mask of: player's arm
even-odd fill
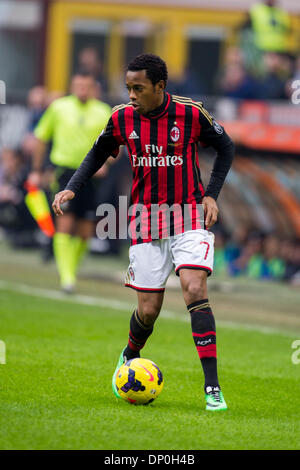
[[[112,119],[110,119],[106,128],[97,139],[93,146],[84,159],[79,167],[75,172],[64,190],[56,194],[54,201],[52,205],[55,215],[63,215],[61,207],[62,204],[74,198],[86,183],[105,163],[109,156],[117,157],[119,150],[120,141],[113,135],[112,130],[113,126]]]
[[[46,153],[46,149],[49,143],[53,136],[56,119],[56,108],[54,104],[51,104],[47,109],[42,116],[34,130],[34,135],[36,139],[32,155],[31,170],[28,179],[30,183],[36,186],[40,186],[41,173],[43,166],[44,158]]]
[[[47,143],[46,143],[41,140],[36,138],[35,141],[34,147],[32,153],[32,160],[31,171],[29,175],[28,176],[28,181],[33,185],[39,187],[41,182],[41,173],[43,165],[44,158],[45,152],[46,154]]]
[[[201,131],[200,132],[200,139],[199,139],[203,146],[214,148],[217,153],[210,178],[203,200],[203,204],[205,215],[205,224],[207,229],[211,228],[217,220],[218,213],[218,209],[216,201],[223,186],[224,182],[232,163],[234,156],[234,144],[222,126],[220,125],[204,110],[204,113],[201,113],[200,118]]]

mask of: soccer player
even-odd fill
[[[118,398],[115,378],[119,367],[126,361],[139,356],[142,348],[153,331],[154,324],[161,310],[166,282],[174,266],[180,281],[184,299],[191,318],[192,335],[204,371],[206,410],[223,410],[227,408],[219,383],[217,369],[216,332],[214,316],[208,299],[207,286],[207,277],[212,273],[213,265],[214,236],[209,230],[217,219],[218,209],[216,201],[231,165],[234,153],[233,143],[224,130],[209,114],[200,103],[184,97],[172,96],[165,91],[168,76],[166,64],[160,57],[150,54],[144,54],[137,57],[127,66],[126,83],[130,100],[128,104],[115,107],[106,127],[64,190],[56,195],[52,206],[56,215],[62,215],[61,204],[76,197],[85,183],[111,155],[116,156],[120,145],[126,145],[133,171],[133,182],[131,196],[130,218],[131,246],[129,252],[130,263],[125,284],[137,291],[137,305],[131,317],[128,343],[121,353],[112,381],[113,391]],[[201,181],[198,158],[198,142],[211,147],[218,151],[209,183],[205,191]],[[167,221],[168,208],[175,206],[187,214],[183,218],[178,216],[178,210],[172,213]],[[153,227],[151,217],[154,213],[158,237],[152,237]],[[202,202],[206,220],[202,221],[199,206]],[[133,207],[140,207],[141,217]],[[157,212],[158,207],[163,211]]]
[[[40,120],[34,132],[38,140],[33,156],[32,172],[29,176],[29,181],[39,185],[41,181],[41,172],[47,143],[51,141],[52,145],[50,156],[50,161],[55,167],[56,191],[64,189],[67,183],[80,164],[101,130],[103,129],[111,115],[111,109],[109,105],[94,98],[96,87],[95,79],[91,74],[84,71],[80,71],[71,78],[71,95],[55,100],[47,109]],[[75,200],[69,203],[64,215],[56,222],[56,232],[53,239],[53,248],[60,279],[62,290],[68,293],[72,292],[76,283],[77,270],[80,262],[87,248],[87,244],[94,231],[96,209],[95,186],[94,181],[90,181]]]

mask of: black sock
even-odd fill
[[[217,369],[216,335],[215,321],[208,299],[205,299],[194,302],[187,307],[191,316],[191,324],[193,337],[195,344],[203,369],[205,380],[205,387],[210,386],[219,386],[218,380]]]
[[[204,373],[205,379],[205,383],[204,388],[208,387],[206,386],[219,387],[218,377],[217,372],[217,359],[213,357],[209,358],[202,358],[201,361]]]
[[[124,356],[129,360],[140,356],[140,351],[144,346],[148,338],[153,331],[153,324],[148,326],[143,323],[139,317],[137,310],[135,310],[132,315],[130,322],[130,328],[129,335],[128,344],[124,351]]]

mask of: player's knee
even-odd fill
[[[194,298],[194,297],[198,300],[203,300],[201,299],[207,298],[207,292],[206,277],[205,279],[201,279],[197,278],[199,279],[190,280],[186,287],[186,290],[189,295]]]
[[[151,303],[145,303],[138,309],[138,313],[140,318],[145,325],[148,326],[153,324],[158,316],[160,311],[160,307],[158,305]]]

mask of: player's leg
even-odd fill
[[[207,272],[201,270],[181,269],[179,275],[184,298],[186,305],[191,317],[191,323],[193,339],[202,365],[205,381],[205,394],[207,405],[206,410],[221,410],[227,408],[218,380],[217,363],[216,334],[216,329],[214,316],[208,300],[207,287]]]
[[[134,358],[134,354],[139,355],[139,352],[152,332],[154,323],[160,312],[164,296],[165,285],[173,266],[169,243],[168,240],[157,240],[152,242],[131,246],[129,252],[130,264],[127,272],[126,283],[125,285],[136,290],[138,299],[138,307],[132,315],[130,322],[129,342],[124,353],[128,359]]]
[[[124,357],[128,360],[140,356],[140,351],[144,346],[147,340],[152,333],[153,332],[154,324],[160,312],[164,296],[164,292],[153,293],[145,292],[137,292],[138,302],[138,308],[133,313],[130,320],[130,325],[128,343],[123,352]]]
[[[76,281],[76,277],[74,269],[74,259],[73,254],[74,250],[73,237],[74,232],[76,229],[76,212],[74,209],[74,203],[71,201],[64,206],[64,213],[61,217],[55,218],[55,226],[56,231],[53,240],[53,248],[56,264],[60,278],[60,283],[62,288],[67,294],[72,292]],[[66,186],[73,173],[72,170],[57,166],[55,170],[55,181],[52,186],[52,191],[57,192],[63,190]]]
[[[87,219],[83,219],[81,218],[76,220],[76,232],[72,240],[73,244],[73,258],[74,270],[75,276],[77,276],[77,272],[80,265],[88,249],[89,241],[95,232],[95,225],[94,221]]]
[[[164,293],[163,291],[161,292],[138,292],[138,308],[133,313],[130,319],[129,333],[127,346],[122,350],[114,373],[112,379],[112,388],[116,397],[120,398],[116,385],[116,376],[121,365],[131,359],[140,357],[140,351],[144,346],[147,340],[153,331],[155,321],[159,315],[163,301]]]
[[[96,208],[95,197],[95,189],[93,183],[89,182],[82,190],[78,196],[69,202],[64,210],[65,215],[68,216],[73,217],[73,227],[68,229],[69,236],[68,245],[68,257],[65,264],[67,264],[72,281],[68,286],[63,285],[63,290],[67,292],[72,292],[77,280],[77,272],[79,264],[87,250],[89,240],[95,231]],[[66,178],[70,176],[70,172],[66,171],[59,179],[59,184],[64,186]]]
[[[96,232],[96,219],[97,201],[95,181],[96,180],[92,179],[87,182],[78,196],[71,201],[73,210],[76,214],[77,218],[76,230],[74,234],[74,267],[76,272],[88,248],[89,241]]]
[[[75,224],[75,216],[71,213],[67,213],[56,219],[56,231],[53,240],[53,249],[57,268],[60,278],[61,288],[67,292],[73,288],[76,279],[73,264],[73,255],[72,234]]]
[[[158,240],[157,241],[135,245],[130,247],[129,254],[130,263],[127,272],[125,285],[132,288],[137,291],[138,301],[137,309],[131,314],[128,342],[126,346],[121,353],[112,380],[112,386],[114,394],[119,397],[115,383],[116,375],[121,365],[127,360],[140,356],[140,351],[153,331],[154,323],[160,312],[164,296],[165,285],[173,266],[172,259],[169,255],[168,241]]]
[[[205,386],[219,386],[217,370],[216,333],[215,320],[208,300],[207,287],[207,273],[201,270],[181,269],[179,275],[184,298],[186,305],[191,317],[191,323],[192,333],[196,348],[203,368],[205,379]]]
[[[176,274],[179,275],[184,298],[187,307],[190,314],[192,331],[193,337],[202,366],[205,379],[205,392],[207,404],[207,409],[225,409],[226,405],[221,393],[218,379],[217,366],[216,331],[214,316],[208,299],[207,284],[207,277],[211,274],[213,267],[214,243],[214,235],[206,230],[196,230],[187,232],[175,237],[172,243],[172,250],[174,259]],[[221,400],[216,407],[214,401],[217,394]],[[208,403],[212,400],[212,406]],[[209,393],[213,394],[211,399]]]

